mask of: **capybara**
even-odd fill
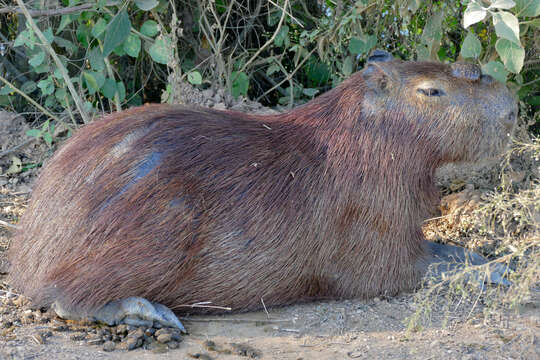
[[[477,65],[400,61],[384,51],[376,51],[369,59],[366,67],[332,90],[286,113],[265,116],[184,106],[150,105],[111,114],[80,129],[57,152],[42,171],[9,252],[11,283],[40,306],[52,305],[61,316],[102,320],[101,309],[130,313],[116,316],[112,324],[132,315],[120,302],[140,301],[180,313],[193,303],[206,302],[240,311],[261,308],[261,298],[268,307],[312,299],[363,298],[393,294],[413,288],[444,246],[427,244],[422,234],[421,223],[432,214],[439,197],[433,181],[436,168],[448,162],[469,161],[496,156],[503,149],[516,121],[516,101],[506,86],[481,73]],[[189,312],[209,312],[209,308],[189,308]]]

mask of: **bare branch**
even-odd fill
[[[94,4],[84,4],[76,6],[62,8],[58,9],[34,10],[27,10],[31,17],[51,16],[55,16],[68,14],[89,9],[93,7]],[[5,7],[0,9],[0,14],[5,13],[11,13],[24,14],[24,10],[18,7]]]

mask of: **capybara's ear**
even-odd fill
[[[459,78],[475,81],[479,80],[482,74],[481,69],[478,65],[469,63],[451,63],[452,76]]]
[[[366,68],[362,71],[362,75],[368,88],[378,93],[384,93],[389,87],[395,76],[391,69],[383,62],[382,63],[376,62],[368,62]]]
[[[390,61],[395,60],[393,56],[389,53],[385,51],[380,49],[375,49],[372,53],[367,59],[368,63],[371,62],[386,62]]]

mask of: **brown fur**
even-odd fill
[[[179,310],[181,305],[205,301],[239,310],[258,309],[262,297],[266,305],[281,305],[309,298],[344,298],[389,295],[414,287],[422,273],[421,264],[426,255],[420,226],[439,198],[433,182],[435,168],[448,161],[472,160],[499,153],[513,124],[504,118],[516,105],[504,85],[494,82],[454,77],[449,65],[395,61],[373,65],[307,104],[281,115],[259,116],[227,111],[162,105],[147,106],[109,115],[81,129],[57,152],[41,174],[9,254],[12,265],[11,282],[41,306],[60,299],[68,306],[89,310],[116,299],[137,295]],[[415,89],[427,80],[448,92],[445,98],[424,98]]]

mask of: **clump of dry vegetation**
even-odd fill
[[[523,132],[520,140],[515,140],[500,165],[500,183],[493,191],[485,192],[474,190],[474,186],[469,186],[461,192],[446,196],[441,203],[441,216],[427,222],[423,230],[429,240],[463,246],[482,255],[491,260],[488,264],[477,266],[470,265],[450,273],[440,282],[427,279],[415,297],[417,311],[408,321],[409,330],[417,330],[437,318],[445,323],[454,320],[463,321],[471,318],[473,314],[487,319],[495,314],[507,313],[511,311],[519,312],[521,306],[531,301],[531,294],[540,290],[540,138],[528,138]],[[504,266],[510,269],[508,279],[513,283],[509,286],[485,285],[483,280],[489,278],[490,272],[495,266]]]

